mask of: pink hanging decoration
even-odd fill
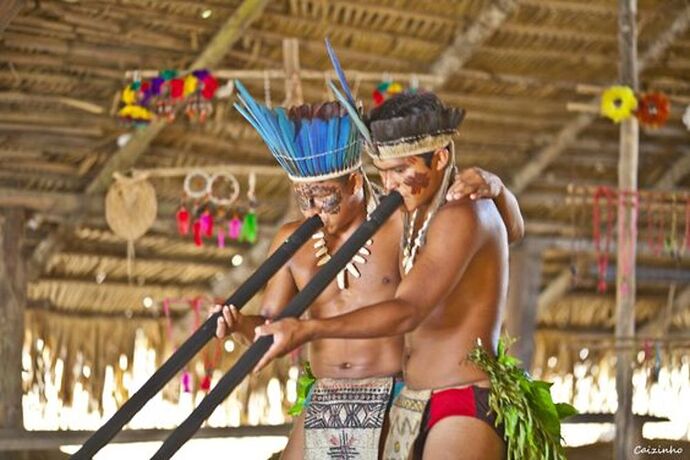
[[[171,344],[173,343],[173,334],[172,321],[170,313],[170,299],[166,297],[163,301],[163,308],[164,314],[166,318],[166,328],[168,339]]]
[[[193,224],[193,232],[194,242],[197,247],[201,247],[203,243],[202,238],[202,225],[200,220],[195,220]]]
[[[181,206],[176,214],[176,218],[177,226],[179,234],[183,236],[188,234],[190,229],[190,214],[186,207]]]
[[[201,224],[201,233],[206,237],[211,237],[213,233],[213,217],[209,211],[204,211],[200,218]]]
[[[222,227],[218,227],[217,235],[218,247],[221,248],[225,248],[225,236],[226,236],[225,232]]]
[[[191,393],[192,391],[192,377],[189,371],[184,371],[181,378],[182,382],[183,391],[186,393]]]
[[[231,239],[236,240],[238,239],[240,234],[242,225],[242,221],[235,215],[228,225],[228,234]]]

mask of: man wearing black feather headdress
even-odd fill
[[[455,152],[453,137],[464,116],[464,110],[444,106],[433,93],[395,95],[372,112],[366,123],[358,123],[367,142],[366,147],[382,177],[384,189],[401,193],[404,203],[400,259],[401,280],[390,300],[369,299],[369,305],[337,316],[301,319],[287,319],[258,327],[258,335],[273,335],[274,343],[258,367],[308,341],[367,339],[404,335],[403,365],[405,386],[392,404],[389,430],[383,454],[385,460],[499,459],[508,454],[508,458],[564,459],[560,441],[559,417],[572,412],[572,408],[553,404],[546,382],[531,381],[506,352],[498,336],[508,285],[508,235],[495,202],[490,200],[446,200],[454,176]]]
[[[253,339],[256,327],[275,317],[296,293],[307,284],[330,257],[367,218],[367,205],[376,203],[376,194],[361,169],[361,139],[342,106],[338,102],[271,110],[259,106],[240,84],[241,112],[257,129],[292,181],[300,209],[306,218],[317,213],[324,222],[324,230],[314,235],[314,243],[301,248],[286,266],[281,269],[268,284],[263,299],[260,316],[241,315],[232,307],[223,307],[223,318],[219,320],[217,334],[221,338],[231,331],[249,340]],[[403,345],[402,335],[361,340],[324,339],[313,342],[309,350],[311,369],[316,377],[314,384],[305,375],[300,379],[305,393],[298,401],[298,409],[305,408],[305,414],[298,416],[283,458],[298,459],[336,458],[345,451],[362,459],[374,459],[378,456],[386,411],[400,384],[401,360]],[[310,308],[308,318],[321,319],[353,311],[372,302],[383,301],[394,296],[401,277],[398,268],[399,241],[402,234],[402,218],[395,216],[381,227],[374,239],[368,242]],[[463,171],[448,193],[451,199],[494,198],[506,217],[506,224],[515,238],[522,237],[522,221],[517,203],[496,176],[478,169]],[[275,249],[301,222],[293,222],[282,227],[277,233],[271,250]],[[422,182],[414,187],[427,189]]]

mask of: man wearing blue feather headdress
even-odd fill
[[[270,281],[265,292],[260,316],[241,315],[233,307],[222,307],[223,318],[219,318],[217,336],[223,337],[230,332],[237,333],[247,340],[253,340],[256,327],[278,314],[291,298],[309,282],[330,257],[366,219],[367,213],[376,203],[376,193],[361,169],[362,138],[343,104],[334,102],[271,110],[254,100],[240,82],[236,84],[241,102],[235,106],[260,134],[276,159],[292,180],[299,207],[306,218],[317,213],[324,222],[323,230],[315,234],[313,244],[304,246]],[[377,459],[382,445],[382,435],[386,414],[393,397],[400,388],[401,358],[404,345],[402,335],[362,340],[329,339],[312,342],[309,352],[311,368],[300,380],[302,394],[298,399],[296,416],[303,407],[305,413],[295,417],[293,431],[282,458],[293,459],[362,458]],[[379,230],[375,238],[367,243],[312,305],[307,316],[311,318],[326,318],[355,310],[372,302],[385,300],[393,296],[401,278],[398,266],[399,241],[402,234],[402,218],[390,218]],[[496,176],[473,167],[461,173],[448,193],[449,199],[460,199],[471,194],[475,199],[492,197],[503,212],[509,232],[517,239],[522,237],[522,221],[517,203]],[[294,222],[284,226],[278,231],[271,249],[275,249],[302,222]],[[319,378],[310,379],[311,371]]]

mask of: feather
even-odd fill
[[[331,81],[329,81],[328,84],[333,91],[336,97],[341,103],[344,107],[360,133],[368,144],[371,144],[371,136],[368,129],[364,123],[360,115],[355,107],[349,103]]]
[[[328,38],[326,38],[325,41],[327,52],[342,87],[351,105],[355,106],[355,100],[350,89],[346,79],[345,75],[338,58]]]
[[[327,165],[327,157],[326,153],[328,152],[327,144],[328,128],[328,123],[324,120],[320,118],[315,118],[312,123],[312,132],[315,134],[312,136],[315,141],[315,151],[318,156],[314,159],[314,163],[318,168],[319,174],[325,174],[329,172]]]
[[[328,120],[327,147],[327,151],[332,153],[326,157],[328,171],[332,171],[338,168],[338,165],[342,166],[342,163],[337,162],[335,156],[337,156],[337,151],[339,144],[338,134],[340,117],[336,115]]]

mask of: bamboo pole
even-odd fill
[[[380,82],[385,77],[389,78],[396,81],[410,81],[416,79],[418,82],[430,87],[438,86],[442,81],[441,77],[430,74],[422,74],[399,72],[369,72],[350,69],[345,71],[346,75],[353,80],[358,80],[362,82]],[[250,70],[218,69],[213,72],[215,77],[221,80],[232,80],[236,79],[245,80],[263,80],[267,78],[273,80],[283,80],[287,79],[288,73],[283,69]],[[316,80],[333,79],[338,78],[333,70],[324,71],[307,69],[300,69],[299,76],[301,80]],[[152,78],[159,75],[160,70],[155,70],[147,69],[145,70],[129,70],[125,72],[125,79],[132,79],[136,76],[143,78]],[[185,72],[180,72],[183,76]]]
[[[22,402],[22,381],[21,376],[22,362],[21,357],[24,334],[24,313],[27,289],[22,252],[22,247],[24,232],[24,209],[10,209],[0,216],[0,310],[0,359],[5,369],[0,374],[0,429],[23,429]]]
[[[623,201],[618,202],[618,237],[616,287],[615,336],[618,341],[626,337],[635,337],[636,265],[637,239],[637,208]],[[618,397],[618,406],[615,416],[615,426],[614,455],[616,460],[627,460],[633,451],[636,433],[632,410],[632,365],[634,357],[631,349],[616,349],[616,389]],[[638,74],[637,35],[637,0],[619,0],[619,26],[620,82],[636,91],[639,87]],[[639,152],[639,126],[636,117],[631,117],[620,124],[620,152],[618,170],[618,189],[630,192],[637,191],[638,160]]]

